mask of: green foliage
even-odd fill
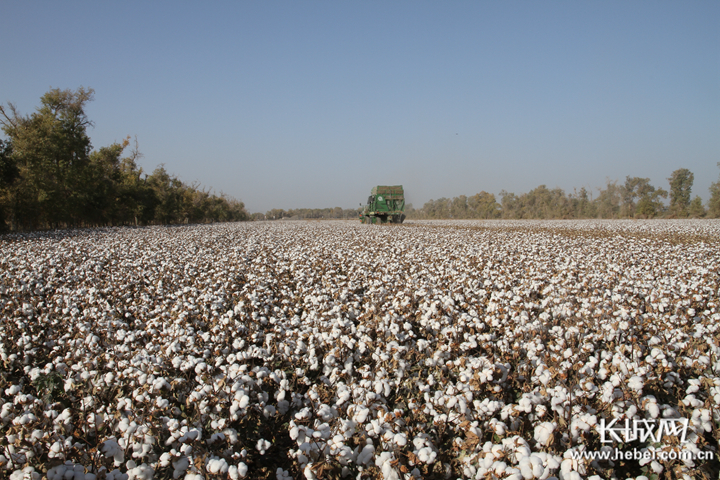
[[[64,393],[62,376],[56,371],[52,371],[47,374],[41,374],[32,382],[39,396],[48,404],[52,403],[58,400]]]
[[[484,219],[499,218],[501,210],[501,208],[493,195],[483,191],[470,197],[464,195],[451,199],[443,198],[428,201],[421,209],[416,209],[410,204],[406,205],[405,212],[408,218],[423,219],[439,219],[444,218],[467,219]]]
[[[22,228],[35,228],[41,225],[58,223],[75,224],[82,213],[81,201],[83,173],[88,164],[91,145],[85,129],[91,124],[84,112],[85,104],[92,99],[93,90],[81,87],[76,91],[53,89],[41,97],[41,106],[31,116],[21,116],[13,105],[0,108],[2,128],[13,144],[12,156],[18,168],[20,180],[9,192],[15,215],[12,219],[16,225]]]
[[[668,179],[670,183],[670,214],[677,217],[687,217],[690,204],[691,191],[694,180],[694,174],[684,167],[674,171]]]
[[[242,203],[223,195],[217,196],[201,189],[196,185],[186,185],[160,166],[148,177],[136,163],[141,156],[136,142],[129,156],[123,157],[123,153],[130,143],[129,139],[93,151],[86,129],[92,124],[85,114],[85,106],[93,97],[93,90],[81,87],[75,91],[52,89],[41,98],[41,106],[30,116],[21,116],[13,104],[0,105],[0,125],[10,141],[0,143],[0,230],[9,222],[12,230],[61,227],[203,222],[248,220],[248,216]]]
[[[582,187],[579,192],[575,191],[570,200],[574,214],[574,218],[592,218],[596,217],[596,206],[592,201],[586,188]]]
[[[593,198],[585,187],[567,194],[560,188],[549,189],[546,185],[541,185],[529,192],[519,195],[502,190],[500,194],[500,204],[496,201],[495,196],[484,191],[468,198],[463,195],[451,199],[443,198],[428,201],[421,209],[408,209],[408,218],[425,219],[469,218],[482,219],[502,218],[511,219],[629,218],[653,218],[667,214],[667,208],[663,202],[668,196],[668,192],[661,188],[656,188],[650,184],[649,178],[632,177],[628,176],[623,186],[614,181],[608,180],[605,189],[599,189],[597,197]],[[698,218],[706,215],[720,217],[720,180],[711,187],[712,196],[707,213],[698,196],[684,208],[684,215]],[[685,169],[676,170],[673,175],[681,179],[681,191],[689,193],[689,189],[692,184],[693,174]]]
[[[344,209],[340,207],[333,208],[311,209],[305,208],[285,210],[283,209],[271,209],[264,214],[260,213],[253,214],[253,220],[274,220],[289,219],[293,220],[302,219],[357,219],[360,209]]]
[[[608,180],[606,186],[606,190],[600,190],[598,197],[595,201],[596,205],[596,210],[598,218],[619,218],[621,214],[622,190],[617,184],[617,182]]]
[[[688,208],[688,213],[691,218],[703,218],[706,214],[705,208],[703,207],[701,198],[699,196],[695,196],[691,202]]]
[[[11,186],[19,176],[19,171],[12,155],[12,143],[4,141],[0,139],[0,189],[4,189]]]
[[[7,230],[5,219],[7,207],[6,208],[7,199],[5,194],[13,185],[19,176],[19,171],[12,155],[12,143],[0,140],[0,233]]]
[[[556,188],[552,190],[548,189],[545,185],[541,185],[525,194],[518,196],[501,192],[503,211],[502,213],[504,218],[524,219],[537,218],[570,218],[572,214],[571,202],[562,189]]]
[[[711,195],[708,204],[708,216],[712,218],[720,218],[720,176],[717,182],[712,182],[710,189],[710,193]],[[720,167],[720,162],[718,162],[716,166]]]
[[[663,212],[665,207],[659,198],[667,198],[667,192],[662,189],[657,189],[649,183],[649,178],[632,177],[628,176],[622,190],[623,203],[621,209],[621,216],[633,218],[637,217],[644,218],[652,218],[657,216]]]
[[[494,194],[483,191],[474,195],[468,199],[468,206],[473,218],[493,219],[499,217],[501,213],[501,207],[497,202]]]

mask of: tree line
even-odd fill
[[[359,209],[344,209],[340,207],[333,208],[321,208],[315,209],[303,208],[286,210],[282,209],[273,209],[268,211],[264,214],[260,213],[255,213],[250,217],[255,220],[310,219],[358,219]]]
[[[559,188],[550,189],[544,184],[522,195],[500,191],[499,200],[493,194],[483,191],[470,197],[463,195],[450,199],[444,198],[428,201],[419,210],[410,205],[406,207],[407,218],[424,219],[565,219],[596,218],[720,218],[720,178],[709,187],[711,196],[707,206],[703,205],[701,198],[697,196],[690,200],[694,176],[688,169],[682,168],[674,171],[669,178],[669,190],[653,187],[648,178],[627,176],[623,185],[615,181],[608,181],[605,188],[599,190],[596,196],[585,188],[568,193]]]
[[[0,139],[0,230],[33,230],[37,229],[94,226],[166,224],[247,220],[249,216],[242,202],[223,195],[217,196],[196,184],[188,185],[172,175],[161,164],[148,176],[137,164],[140,154],[137,143],[124,155],[130,144],[130,137],[119,143],[93,150],[87,130],[92,123],[85,114],[86,104],[93,99],[94,90],[81,87],[75,91],[52,89],[42,96],[40,107],[30,115],[21,115],[13,104],[0,105],[0,124],[7,140]]]
[[[706,207],[699,196],[691,197],[694,174],[684,167],[674,171],[669,178],[669,190],[653,187],[649,178],[633,177],[628,176],[623,184],[613,181],[608,181],[605,188],[598,189],[597,195],[585,188],[568,193],[559,188],[550,189],[544,184],[526,193],[518,195],[501,190],[498,198],[493,194],[483,191],[469,197],[462,195],[451,199],[443,198],[426,202],[422,208],[417,209],[411,204],[406,205],[406,215],[411,219],[572,219],[605,218],[609,219],[630,218],[720,218],[720,178],[710,186],[711,197]],[[256,213],[251,216],[253,220],[311,219],[349,219],[356,218],[361,209],[344,209],[336,207],[320,209],[272,209],[264,214]]]
[[[248,220],[311,219],[356,219],[360,210],[339,208],[274,210],[249,215],[242,202],[223,195],[218,196],[196,184],[189,185],[172,175],[161,165],[148,175],[136,163],[142,157],[136,143],[130,148],[130,138],[93,151],[87,130],[92,123],[85,114],[85,106],[93,99],[94,90],[81,87],[75,91],[52,89],[41,98],[41,105],[30,115],[22,116],[13,104],[0,105],[0,126],[7,139],[0,139],[0,231],[92,226],[168,224]],[[501,191],[499,197],[483,191],[470,197],[464,196],[427,201],[419,210],[408,204],[405,211],[409,219],[483,219],[618,218],[720,218],[720,178],[710,186],[710,201],[704,206],[699,196],[691,197],[694,174],[682,167],[671,174],[668,190],[651,186],[649,178],[627,177],[624,183],[610,181],[594,195],[585,188],[568,193],[558,188],[550,189],[543,185],[521,195]]]

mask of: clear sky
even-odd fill
[[[306,1],[165,2],[161,1],[7,1],[0,3],[0,102],[13,102],[23,114],[32,112],[47,89],[86,86],[96,91],[87,113],[96,126],[89,132],[95,148],[136,135],[144,157],[140,164],[148,173],[160,164],[187,183],[196,182],[244,201],[251,213],[278,208],[356,207],[376,184],[403,184],[408,198],[417,208],[430,199],[504,190],[520,194],[542,184],[563,189],[604,187],[607,178],[623,182],[626,176],[650,177],[652,185],[668,189],[667,177],[677,168],[689,168],[695,175],[694,193],[708,200],[708,188],[720,172],[720,1]]]

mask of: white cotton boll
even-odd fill
[[[18,385],[11,385],[9,388],[5,389],[5,394],[8,396],[13,396],[21,391],[21,387]]]
[[[289,410],[290,404],[287,400],[279,400],[277,404],[277,411],[282,415],[286,414]]]
[[[387,462],[382,465],[381,471],[384,480],[398,480],[400,479],[399,475],[395,469],[390,462]]]
[[[122,473],[119,469],[115,469],[110,472],[106,475],[106,480],[128,480],[128,475],[124,473]]]
[[[34,414],[30,413],[26,414],[24,414],[14,419],[13,422],[14,425],[25,425],[33,422],[38,419],[36,418]]]
[[[172,458],[171,454],[167,452],[165,452],[160,456],[159,463],[160,461],[160,466],[165,467],[169,466],[171,462]]]
[[[326,404],[321,404],[317,410],[316,415],[326,422],[332,421],[336,417],[336,413],[333,408]]]
[[[41,474],[35,471],[34,467],[26,467],[21,470],[15,470],[10,476],[10,480],[40,480]]]
[[[300,430],[298,426],[292,421],[290,423],[290,427],[289,434],[292,440],[297,440],[300,434]]]
[[[407,437],[404,433],[399,433],[394,435],[393,439],[394,443],[400,447],[406,446],[407,442]]]
[[[228,469],[228,474],[231,480],[238,480],[240,479],[240,475],[239,475],[237,466],[233,465],[230,465]]]
[[[207,461],[206,468],[209,473],[214,474],[221,474],[227,473],[229,469],[229,465],[227,463],[225,459],[213,457]]]
[[[546,446],[552,443],[553,433],[555,429],[555,425],[551,422],[543,422],[535,427],[534,432],[534,439],[541,445]]]
[[[0,419],[5,419],[11,416],[13,409],[14,408],[12,402],[8,402],[3,404],[2,408],[0,411]],[[48,412],[46,412],[45,416],[48,416]]]
[[[224,433],[215,433],[211,435],[209,439],[207,441],[208,444],[212,444],[216,442],[217,441],[221,441],[225,440],[225,436]]]
[[[351,398],[351,393],[349,390],[345,390],[338,393],[338,400],[336,401],[336,405],[340,406]]]
[[[306,480],[317,480],[316,476],[312,470],[312,463],[308,463],[303,470],[303,474]]]
[[[659,414],[660,414],[660,410],[656,402],[649,402],[646,407],[646,411],[649,413],[652,418],[658,418]]]
[[[190,462],[187,457],[184,456],[173,462],[172,463],[174,471],[173,474],[173,478],[177,479],[189,468]]]
[[[102,451],[106,458],[112,457],[114,462],[115,466],[118,467],[125,461],[125,449],[120,446],[114,436],[102,442]]]
[[[68,469],[66,465],[60,465],[51,468],[48,470],[47,475],[48,480],[63,480],[65,477],[65,473]]]
[[[287,470],[283,470],[282,468],[278,468],[276,471],[276,479],[279,480],[292,480],[292,477]]]
[[[375,465],[381,468],[381,472],[384,480],[399,480],[399,477],[392,464],[394,460],[393,455],[388,452],[382,452],[375,460]]]
[[[360,407],[356,412],[353,418],[353,419],[356,423],[361,424],[365,422],[370,412],[369,408],[364,407]]]
[[[628,382],[628,387],[634,390],[639,393],[640,392],[641,392],[644,385],[644,383],[641,377],[636,375],[630,378]]]
[[[507,468],[507,464],[505,462],[501,461],[494,461],[491,466],[490,469],[494,471],[496,475],[503,475],[505,472]]]
[[[367,444],[359,453],[356,462],[359,465],[369,465],[374,457],[374,446],[371,444]]]
[[[535,478],[533,471],[532,465],[528,457],[522,457],[518,463],[518,467],[523,478],[529,480]]]
[[[271,405],[266,405],[263,410],[263,414],[266,419],[275,415],[276,411],[275,407]]]
[[[73,378],[70,378],[64,381],[64,389],[65,393],[73,391],[75,387],[75,382]]]
[[[429,447],[423,447],[418,451],[417,456],[420,461],[427,464],[433,464],[438,454]]]
[[[270,448],[271,444],[270,442],[264,439],[260,439],[256,444],[256,448],[261,455],[264,455],[269,448]]]

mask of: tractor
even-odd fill
[[[377,186],[371,189],[371,194],[368,198],[367,203],[359,214],[361,222],[365,224],[392,223],[402,223],[405,218],[404,209],[405,203],[403,187],[399,185],[397,186]]]

